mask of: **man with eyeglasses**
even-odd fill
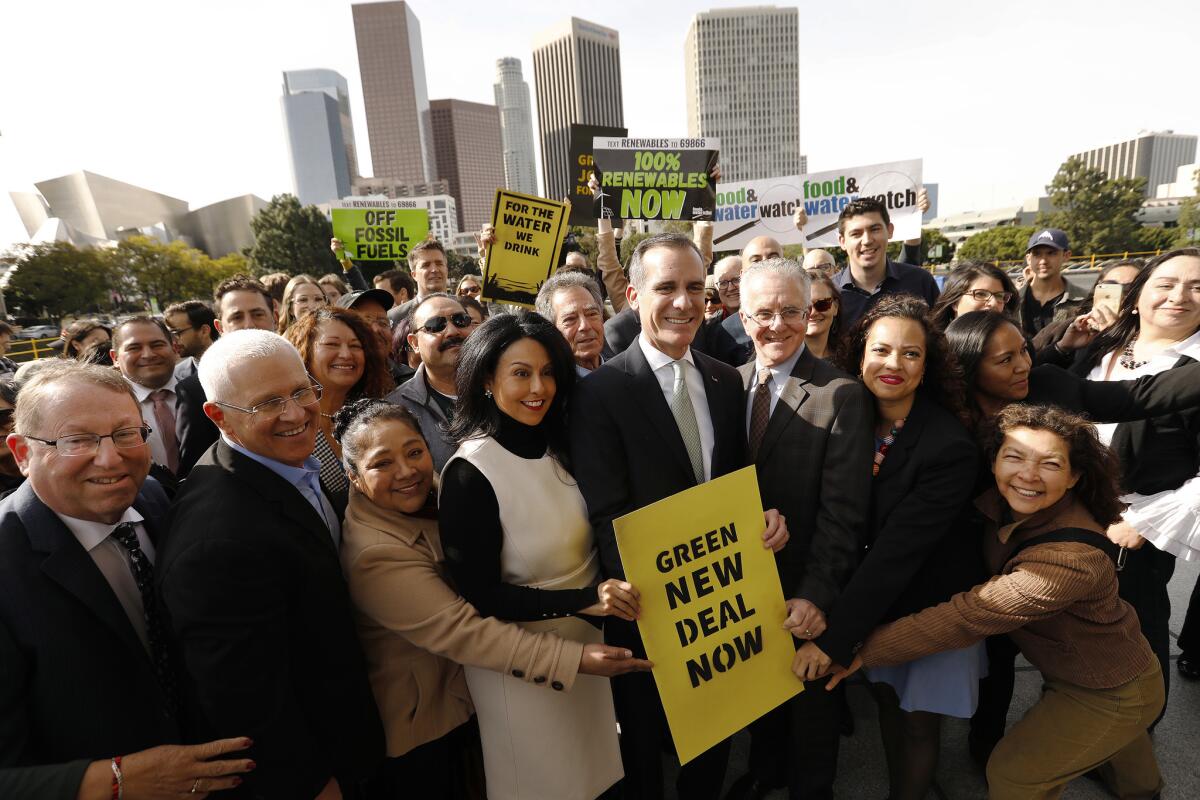
[[[741,317],[736,311],[740,304],[740,293],[734,298],[735,312],[728,312],[721,323],[707,333],[708,352],[731,366],[740,367],[747,362],[753,351],[753,344]],[[782,254],[782,245],[771,236],[758,236],[747,242],[738,258],[737,278],[727,278],[726,282],[737,281],[721,292],[723,301],[731,288],[740,290],[740,276],[744,269],[767,258],[779,258]]]
[[[15,430],[7,435],[7,444],[28,481],[0,503],[0,724],[0,795],[7,800],[183,795],[231,788],[250,765],[243,759],[210,762],[213,757],[245,748],[245,739],[181,748],[179,665],[171,650],[164,613],[153,592],[168,501],[160,485],[146,478],[151,465],[147,427],[129,385],[116,371],[96,365],[62,362],[46,366],[24,384],[17,399]]]
[[[220,335],[215,326],[215,314],[208,304],[200,300],[189,300],[169,306],[163,311],[163,318],[175,341],[181,358],[181,364],[187,364],[187,374],[194,372],[196,363],[201,359],[204,353]],[[177,367],[176,373],[181,379],[187,375],[179,374],[180,367]]]
[[[862,384],[804,347],[812,287],[807,273],[794,260],[770,257],[747,264],[742,274],[740,315],[754,345],[754,360],[738,368],[746,391],[744,409],[749,461],[756,465],[763,506],[778,508],[793,535],[777,557],[782,587],[788,599],[789,625],[803,631],[806,641],[818,637],[825,628],[825,619],[857,563],[866,529],[866,508],[861,499],[869,496],[872,449],[872,405]],[[760,798],[774,788],[788,786],[791,798],[831,797],[837,764],[842,698],[824,690],[825,679],[806,683],[805,691],[749,726],[751,734],[750,771],[736,780],[727,798]]]
[[[175,501],[169,533],[160,548],[159,588],[193,686],[194,707],[188,710],[202,735],[247,735],[255,742],[250,754],[258,766],[242,786],[248,796],[310,799],[352,797],[359,781],[370,775],[383,755],[382,731],[354,627],[352,607],[339,563],[340,520],[319,482],[319,463],[311,456],[319,426],[321,388],[307,373],[298,351],[282,337],[266,331],[246,330],[222,336],[200,362],[199,376],[209,400],[204,410],[221,431],[221,440],[200,459]]]
[[[456,448],[443,437],[442,427],[449,419],[457,402],[455,375],[462,345],[472,329],[473,320],[458,299],[444,291],[427,295],[417,301],[412,311],[412,323],[408,340],[409,346],[420,354],[421,362],[413,376],[387,396],[386,400],[405,406],[417,417],[428,444],[435,468],[439,473]]]

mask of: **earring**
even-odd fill
[[[490,399],[494,396],[493,395],[492,391],[489,389],[485,389],[484,394],[486,398]]]

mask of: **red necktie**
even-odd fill
[[[172,473],[177,473],[179,464],[179,451],[175,428],[175,417],[167,403],[170,393],[164,389],[153,391],[149,396],[152,402],[156,424],[160,437],[166,451],[168,463],[166,465]]]

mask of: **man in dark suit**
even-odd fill
[[[791,622],[809,639],[819,636],[825,625],[825,617],[857,564],[866,532],[872,451],[872,404],[861,383],[806,350],[804,340],[810,301],[810,280],[797,262],[771,256],[745,265],[741,283],[743,324],[754,345],[754,360],[739,369],[744,387],[741,423],[747,427],[750,458],[757,466],[763,505],[779,508],[794,536],[777,557]],[[787,784],[792,798],[829,798],[836,771],[841,700],[823,689],[825,681],[814,681],[798,696],[750,726],[752,745],[749,772],[735,783],[730,798],[761,797],[772,788]]]
[[[576,473],[596,535],[604,572],[608,577],[625,577],[611,524],[614,518],[745,466],[745,431],[742,383],[734,369],[692,350],[691,344],[704,318],[704,266],[699,251],[686,236],[662,233],[639,242],[630,263],[629,302],[639,315],[642,332],[625,351],[604,364],[580,383],[574,402],[570,435]],[[663,798],[661,751],[671,737],[652,675],[646,673],[613,679],[614,699],[622,730],[621,744],[627,798]],[[677,796],[702,800],[720,795],[730,747],[726,740],[680,768]],[[642,658],[646,655],[635,623],[613,619],[606,621],[606,637],[611,644],[631,649]],[[776,513],[769,512],[765,545],[781,548],[788,536]]]
[[[151,462],[144,421],[131,388],[115,370],[65,361],[37,372],[21,390],[17,401],[16,430],[6,440],[27,481],[0,504],[0,744],[0,795],[8,800],[110,796],[119,774],[124,795],[134,798],[152,782],[184,793],[213,791],[235,786],[233,773],[250,768],[244,759],[209,763],[210,758],[245,748],[245,739],[183,748],[176,699],[176,674],[153,590],[156,539],[167,510],[166,496],[155,481],[146,481]]]
[[[312,385],[296,348],[272,332],[245,330],[225,335],[204,355],[199,374],[209,400],[204,410],[223,433],[220,440],[197,462],[174,504],[168,533],[160,550],[159,586],[192,683],[191,706],[201,733],[225,735],[236,730],[252,737],[256,771],[246,779],[247,796],[299,799],[353,797],[383,756],[383,735],[352,619],[353,610],[338,559],[340,524],[332,504],[319,487],[318,464],[311,455],[318,426],[320,389]]]

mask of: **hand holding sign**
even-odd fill
[[[825,617],[822,611],[810,601],[799,598],[790,598],[786,604],[788,616],[783,625],[796,638],[808,640],[815,638],[825,631],[826,627]]]
[[[764,512],[765,529],[762,535],[765,548],[777,553],[783,549],[790,537],[786,524],[786,518],[776,509],[769,509]]]
[[[608,579],[597,586],[598,602],[583,609],[580,613],[592,616],[615,616],[630,621],[635,621],[639,615],[639,594],[632,584],[616,579]]]

